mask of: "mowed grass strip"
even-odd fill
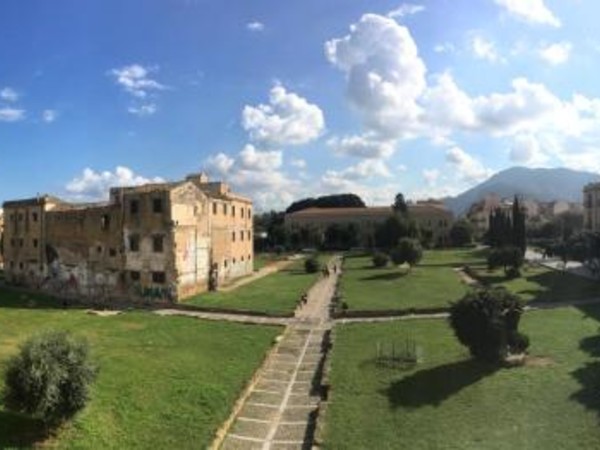
[[[330,401],[325,420],[325,449],[418,449],[503,450],[522,449],[591,450],[600,448],[599,418],[600,342],[598,327],[600,310],[597,306],[584,312],[571,308],[531,312],[523,317],[521,327],[531,338],[530,354],[536,358],[529,366],[498,370],[471,361],[465,348],[459,345],[444,320],[405,321],[390,323],[344,325],[336,327],[332,361]],[[393,341],[397,352],[407,339],[413,339],[422,351],[422,362],[407,369],[378,365],[376,358],[376,345],[387,346],[387,354]]]
[[[178,317],[161,317],[148,313],[127,313],[112,317],[91,316],[82,311],[55,309],[21,309],[16,308],[0,308],[0,376],[4,373],[6,360],[18,351],[18,345],[35,332],[48,329],[69,330],[88,339],[92,354],[100,369],[98,379],[94,384],[88,406],[54,437],[49,439],[50,444],[59,448],[97,449],[102,448],[206,448],[220,424],[226,419],[238,395],[259,365],[274,339],[282,330],[277,327],[257,326],[207,321]],[[0,448],[29,447],[44,438],[39,422],[6,411],[0,403]]]
[[[278,271],[229,292],[220,292],[204,293],[186,300],[185,302],[194,305],[204,307],[230,309],[244,311],[254,311],[277,315],[291,315],[296,307],[296,303],[303,293],[309,289],[318,278],[319,274],[306,274],[304,267],[304,259],[299,259],[288,266]],[[324,265],[331,255],[320,255],[319,260]]]
[[[556,270],[541,266],[524,266],[521,270],[521,277],[510,279],[506,277],[502,269],[489,271],[482,265],[475,268],[478,281],[494,286],[501,286],[518,295],[525,301],[534,301],[549,302],[577,300],[600,297],[600,283],[566,272]]]
[[[478,251],[471,249],[465,250],[431,250],[424,253],[423,260],[409,271],[405,266],[398,267],[391,265],[385,268],[374,268],[371,256],[346,257],[342,279],[342,295],[350,310],[398,310],[449,306],[449,302],[457,300],[465,294],[467,287],[461,280],[454,268],[467,264],[480,263],[481,257]]]

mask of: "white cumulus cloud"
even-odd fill
[[[541,47],[539,51],[539,56],[548,63],[552,65],[558,65],[566,63],[569,59],[572,48],[572,43],[564,41],[557,43],[551,44]]]
[[[341,155],[358,157],[370,159],[388,158],[394,153],[396,144],[394,140],[383,140],[372,134],[359,135],[340,137],[333,137],[327,141],[328,146],[333,149],[336,154]]]
[[[478,59],[486,60],[492,63],[503,62],[505,61],[499,54],[493,41],[489,40],[482,36],[477,34],[472,34],[470,41],[470,47],[472,52],[474,56]]]
[[[0,122],[15,122],[23,120],[25,117],[25,110],[16,108],[6,107],[0,107]]]
[[[116,83],[122,87],[127,92],[133,96],[139,98],[146,98],[150,92],[163,90],[167,87],[150,77],[151,72],[155,72],[157,69],[150,67],[146,67],[139,64],[134,64],[124,67],[112,69],[109,73],[114,79]]]
[[[240,166],[243,170],[258,171],[265,171],[274,170],[280,168],[282,164],[282,151],[259,151],[252,144],[247,144],[239,154],[239,162]]]
[[[374,14],[364,14],[358,22],[350,27],[350,33],[343,37],[330,40],[325,43],[325,54],[330,63],[345,73],[347,80],[347,96],[350,102],[362,116],[365,126],[368,130],[390,138],[397,138],[414,132],[419,117],[422,111],[417,101],[426,88],[426,68],[418,53],[417,47],[408,29],[390,18]]]
[[[304,98],[292,92],[288,92],[282,85],[277,84],[270,90],[269,104],[260,104],[256,106],[246,105],[242,112],[242,126],[249,134],[251,140],[267,147],[281,147],[306,144],[318,138],[324,130],[325,123],[323,113],[317,105],[310,103]]]
[[[561,27],[561,22],[551,10],[544,4],[544,0],[495,0],[495,3],[502,7],[511,15],[523,21],[533,24],[543,24],[555,27]]]
[[[455,146],[446,150],[446,160],[457,173],[462,180],[471,184],[480,182],[488,178],[492,175],[493,171],[484,167],[482,163],[459,147]]]
[[[404,3],[397,8],[389,12],[388,12],[387,16],[393,18],[401,18],[412,15],[416,14],[425,10],[425,5],[416,4]]]
[[[18,100],[20,96],[17,91],[10,87],[4,87],[4,88],[0,90],[0,99],[6,101],[11,102],[15,102]]]
[[[265,27],[264,24],[258,21],[252,21],[247,24],[246,27],[249,31],[258,32],[263,31]]]
[[[90,168],[85,168],[80,176],[73,178],[66,186],[66,190],[74,199],[81,200],[100,200],[107,199],[109,190],[112,187],[136,186],[153,182],[163,182],[164,180],[159,177],[149,178],[136,174],[129,168],[122,166],[117,166],[114,171],[106,171],[98,172]]]

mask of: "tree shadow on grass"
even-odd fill
[[[580,349],[584,351],[590,355],[594,357],[600,357],[600,335],[593,336],[589,336],[581,340],[579,345]]]
[[[573,394],[571,398],[579,403],[588,409],[596,411],[596,413],[600,415],[600,361],[595,361],[586,364],[582,367],[572,372],[572,376],[581,384],[581,389]]]
[[[591,304],[587,305],[579,305],[576,307],[586,315],[584,316],[594,319],[599,322],[600,322],[600,305],[596,304]]]
[[[0,410],[0,448],[29,448],[34,446],[34,444],[42,442],[50,436],[49,432],[41,421],[17,414],[2,410]]]
[[[450,397],[456,394],[465,388],[496,372],[500,366],[488,364],[469,359],[456,362],[419,371],[394,382],[383,392],[388,396],[390,407],[395,408],[401,407],[414,408],[431,405],[437,406]]]
[[[393,272],[383,273],[366,277],[359,279],[362,281],[392,281],[404,277],[409,273],[403,271],[401,272],[395,271]]]

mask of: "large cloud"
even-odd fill
[[[347,75],[347,94],[351,103],[361,114],[366,128],[388,138],[395,138],[413,133],[422,110],[417,101],[426,88],[426,68],[418,53],[417,47],[408,29],[390,18],[374,14],[366,14],[361,17],[360,21],[350,27],[350,33],[344,37],[330,40],[325,45],[326,56],[331,63]]]
[[[269,104],[260,104],[256,106],[245,106],[242,113],[242,126],[249,134],[250,139],[260,145],[271,147],[281,147],[306,144],[316,139],[322,134],[325,124],[323,113],[317,105],[310,103],[304,98],[292,92],[288,92],[282,85],[277,84],[271,89],[269,97]]]

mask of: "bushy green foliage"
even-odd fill
[[[401,238],[396,247],[392,251],[390,256],[395,265],[407,263],[412,266],[418,263],[421,259],[423,254],[423,250],[418,240],[410,238]]]
[[[306,273],[315,273],[319,271],[320,267],[319,261],[317,257],[313,256],[307,259],[306,258],[304,265]]]
[[[88,399],[88,386],[96,377],[96,368],[89,362],[89,349],[86,341],[75,339],[65,332],[46,332],[30,339],[23,344],[18,354],[8,361],[5,377],[5,389],[3,393],[3,400],[6,408],[19,413],[24,413],[42,420],[49,425],[56,425],[68,419],[85,406]]]
[[[520,275],[519,272],[519,268],[523,265],[524,259],[523,254],[520,248],[513,246],[507,246],[503,247],[490,249],[487,259],[488,269],[493,270],[502,266],[507,276],[515,277]]]
[[[294,202],[286,209],[285,213],[288,214],[309,208],[364,208],[366,206],[362,199],[356,194],[347,193],[345,194],[340,194],[328,195],[315,198],[306,198]]]
[[[389,256],[386,254],[382,252],[377,252],[373,255],[372,260],[374,267],[379,268],[386,267],[389,262]]]
[[[476,359],[492,362],[501,362],[509,353],[522,353],[529,345],[529,340],[526,335],[519,333],[518,326],[523,309],[520,298],[503,289],[482,289],[467,293],[463,298],[451,306],[449,322],[460,343],[468,347],[472,356]]]
[[[466,219],[462,219],[455,222],[452,226],[449,233],[450,239],[453,246],[460,247],[465,246],[471,243],[473,234],[473,230],[471,225]]]

